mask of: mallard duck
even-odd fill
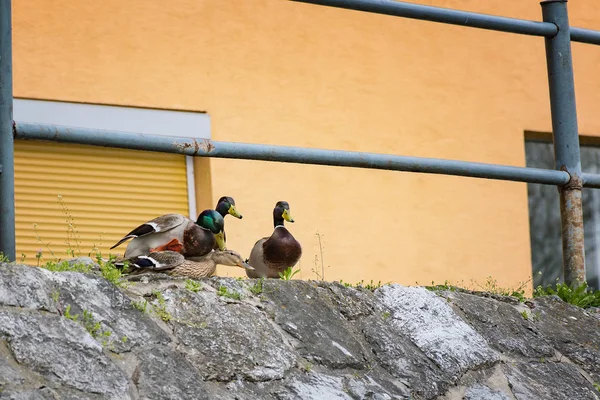
[[[270,237],[264,237],[256,242],[247,261],[255,270],[246,270],[247,277],[256,278],[262,277],[269,278],[279,278],[279,272],[282,272],[289,267],[293,267],[299,260],[302,254],[301,245],[284,226],[284,220],[293,223],[288,202],[283,201],[278,201],[274,209],[273,214],[274,230]]]
[[[235,201],[232,197],[226,196],[222,196],[218,201],[215,210],[220,213],[223,218],[224,218],[229,214],[241,220],[244,217],[237,210],[235,205]],[[215,243],[214,250],[218,250],[218,244]],[[223,238],[226,243],[226,235],[223,231]]]
[[[235,266],[248,269],[253,269],[242,258],[237,252],[230,250],[212,251],[204,256],[187,259],[180,253],[172,251],[167,251],[153,252],[147,255],[141,255],[127,259],[128,263],[128,267],[127,272],[133,275],[148,272],[162,272],[172,276],[184,276],[192,278],[198,278],[209,277],[213,275],[216,269],[216,265]],[[121,261],[116,263],[117,266],[123,267],[125,263],[122,259]]]
[[[227,196],[223,196],[218,200],[217,205],[215,209],[218,212],[224,217],[229,214],[241,220],[243,217],[237,210],[235,204],[235,200],[231,197]]]
[[[219,250],[225,250],[226,246],[223,234],[224,228],[224,220],[220,213],[214,210],[204,210],[198,217],[196,222],[180,214],[168,214],[158,217],[139,226],[133,230],[111,247],[113,249],[128,240],[133,239],[128,245],[124,255],[126,259],[142,255],[146,255],[152,251],[162,251],[166,250],[178,252],[185,256],[201,256],[210,252],[217,243]]]

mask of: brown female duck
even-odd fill
[[[221,265],[252,269],[242,258],[237,252],[231,250],[213,251],[201,257],[193,257],[188,259],[178,252],[168,251],[153,252],[147,255],[141,255],[127,259],[128,269],[124,271],[133,275],[148,272],[160,272],[165,273],[171,276],[184,276],[197,279],[198,278],[210,277],[214,274],[217,265]],[[123,260],[115,264],[123,267],[125,264]]]

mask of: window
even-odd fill
[[[137,225],[164,213],[177,212],[196,217],[193,158],[180,155],[49,142],[18,140],[15,144],[15,187],[17,242],[17,256],[25,255],[28,261],[42,250],[43,256],[51,252],[64,259],[69,248],[77,254],[86,255],[95,247],[106,253],[109,247]],[[172,136],[210,137],[210,120],[206,114],[198,113],[60,102],[16,99],[14,105],[14,120],[21,122],[32,122]],[[122,253],[124,247],[113,250]]]
[[[558,189],[554,186],[528,183],[528,194],[532,263],[534,279],[534,287],[555,283],[557,278],[563,281],[561,228]],[[596,289],[600,289],[600,191],[593,189],[583,189],[583,202],[586,268],[588,284]],[[536,134],[534,139],[525,140],[526,167],[554,169],[554,152],[552,143],[542,136]],[[582,144],[581,149],[582,169],[587,172],[600,173],[600,147]]]

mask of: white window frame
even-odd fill
[[[13,108],[13,119],[18,122],[52,124],[97,129],[147,134],[151,135],[191,137],[198,139],[211,139],[210,118],[206,113],[120,106],[31,99],[14,99]],[[194,165],[192,156],[185,156],[186,162],[187,190],[190,218],[195,220],[197,213],[195,189]]]

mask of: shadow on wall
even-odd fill
[[[528,183],[528,195],[530,230],[530,236],[534,287],[555,283],[557,279],[563,282],[561,228],[558,189],[554,186]],[[584,227],[585,241],[585,255],[588,285],[596,289],[600,289],[600,189],[584,189],[583,194]],[[553,145],[546,140],[525,140],[526,167],[554,169]],[[582,170],[586,172],[593,173],[600,173],[600,147],[596,145],[581,145]]]

